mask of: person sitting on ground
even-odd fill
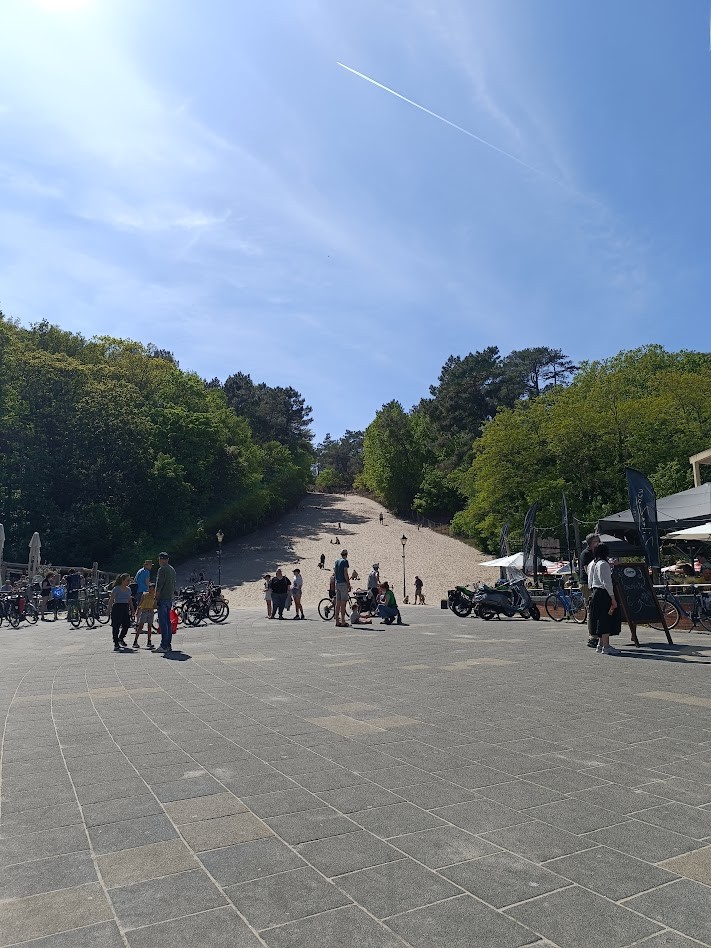
[[[386,581],[380,585],[380,601],[377,610],[384,623],[390,625],[393,621],[397,620],[396,624],[403,625],[402,617],[398,608],[395,596],[390,588],[389,583]]]
[[[153,649],[151,638],[153,631],[153,622],[155,607],[155,590],[156,586],[155,582],[149,582],[148,590],[142,593],[138,605],[136,616],[136,623],[133,643],[132,648],[139,648],[139,635],[143,632],[143,627],[147,622],[147,641],[146,648]]]
[[[355,569],[351,572],[351,579],[352,581],[356,581],[360,580],[360,576]]]
[[[364,624],[372,624],[372,620],[367,612],[361,613],[358,604],[356,603],[352,606],[350,621],[352,626]]]

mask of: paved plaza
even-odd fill
[[[686,948],[711,944],[711,638],[677,633],[681,647],[666,647],[656,632],[651,645],[606,658],[585,647],[581,628],[547,622],[462,620],[429,606],[405,611],[409,626],[337,630],[323,621],[267,621],[257,609],[234,613],[228,625],[180,631],[172,658],[142,650],[114,654],[109,628],[73,631],[62,621],[0,634],[0,720],[4,722],[0,794],[0,947],[30,943],[37,948],[249,948],[396,948],[513,948],[517,946]]]

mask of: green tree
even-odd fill
[[[362,484],[380,498],[388,508],[399,513],[408,513],[420,484],[426,457],[418,438],[417,421],[405,412],[399,402],[393,401],[381,407],[372,423],[365,431],[364,440]]]

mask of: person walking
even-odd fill
[[[271,574],[264,574],[264,596],[266,604],[267,614],[268,619],[272,618],[272,601],[271,578]]]
[[[318,568],[322,570],[325,568],[325,564],[326,554],[322,553],[319,560]]]
[[[579,576],[580,586],[585,603],[589,607],[591,593],[588,576],[588,570],[594,559],[595,555],[595,551],[600,542],[600,536],[595,533],[589,533],[585,539],[585,543],[582,549],[579,562]],[[592,626],[590,618],[590,612],[588,607],[588,646],[592,647],[596,647],[598,642],[592,631]]]
[[[348,550],[342,549],[340,558],[335,561],[334,568],[336,601],[335,604],[335,621],[336,627],[348,627],[348,623],[346,620],[346,606],[351,588],[349,573]]]
[[[373,563],[371,572],[369,574],[367,582],[367,590],[370,596],[372,610],[374,611],[377,606],[378,602],[380,584],[379,567],[379,563]]]
[[[132,648],[139,648],[139,636],[143,630],[143,625],[147,622],[147,641],[146,648],[153,649],[151,638],[153,631],[153,621],[155,606],[155,592],[156,584],[151,582],[147,591],[143,593],[139,601],[136,614],[136,623],[133,643]]]
[[[301,603],[302,599],[303,585],[303,579],[299,568],[293,569],[294,577],[291,589],[295,610],[295,614],[292,618],[297,620],[305,618]]]
[[[108,610],[111,621],[114,651],[121,651],[121,646],[125,646],[125,638],[135,611],[130,586],[131,576],[127,573],[121,573],[118,578],[111,592],[108,603]]]
[[[176,574],[174,569],[169,563],[169,554],[163,551],[159,555],[159,567],[156,578],[156,589],[155,593],[156,599],[158,622],[161,638],[161,642],[156,652],[168,653],[172,651],[171,641],[172,633],[170,622],[170,611],[174,601],[176,585]]]
[[[134,578],[134,582],[136,586],[136,607],[138,608],[144,593],[148,592],[151,579],[151,571],[153,564],[152,559],[146,559],[142,568],[136,574]]]
[[[380,601],[377,610],[384,623],[390,625],[396,620],[396,624],[400,625],[404,625],[394,594],[390,588],[389,583],[386,581],[381,584],[380,591],[381,589]]]
[[[383,525],[384,517],[382,511],[379,515],[379,521],[380,525]]]
[[[281,569],[277,569],[275,576],[270,580],[270,585],[272,596],[272,614],[269,618],[273,618],[283,619],[283,612],[286,606],[289,590],[291,583],[288,577],[283,575]]]
[[[415,591],[414,604],[424,604],[423,589],[423,582],[419,576],[416,575],[414,583],[415,587]]]
[[[48,572],[43,578],[41,582],[40,593],[41,591],[40,614],[41,621],[45,621],[45,613],[52,594],[52,581],[54,574],[53,572]]]
[[[597,653],[607,655],[617,655],[621,653],[609,644],[610,636],[619,635],[621,630],[620,612],[615,597],[607,544],[598,543],[595,550],[594,559],[588,568],[587,574],[591,592],[589,612],[590,618],[590,632],[598,638]]]

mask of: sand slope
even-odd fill
[[[403,594],[402,534],[407,536],[405,568],[407,595],[414,600],[414,575],[422,577],[427,604],[436,604],[455,583],[498,579],[498,571],[477,565],[490,557],[452,538],[399,520],[374,501],[354,495],[308,494],[298,509],[283,517],[278,523],[231,543],[228,536],[223,544],[222,581],[234,606],[252,606],[262,603],[262,575],[279,567],[290,573],[298,565],[304,578],[304,605],[314,605],[326,594],[330,570],[342,547],[348,548],[351,567],[359,573],[364,587],[373,562],[379,562],[381,579],[390,581],[400,602]],[[191,559],[178,568],[179,582],[184,585],[192,571],[203,570],[207,578],[217,579],[217,556]],[[321,553],[325,553],[328,570],[320,571],[317,566]],[[385,523],[380,525],[378,517],[382,511]],[[341,541],[338,545],[328,542],[337,538]]]

